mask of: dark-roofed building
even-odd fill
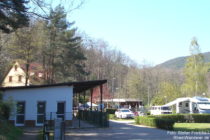
[[[102,85],[106,83],[106,80],[98,80],[94,81],[72,82],[47,85],[20,86],[18,87],[4,87],[0,88],[3,93],[3,100],[8,100],[12,99],[15,104],[14,109],[11,114],[9,118],[10,122],[17,126],[39,126],[43,125],[44,117],[47,120],[51,120],[55,118],[62,118],[68,126],[72,123],[73,109],[73,95],[79,93],[83,92],[87,90],[90,90],[98,86],[103,87]],[[103,91],[101,90],[101,96]]]

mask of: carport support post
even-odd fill
[[[100,123],[102,127],[103,125],[103,120],[102,107],[102,103],[103,97],[102,99],[103,95],[102,97],[103,91],[103,85],[100,85]]]
[[[92,112],[92,103],[93,97],[92,99],[93,95],[93,89],[91,89],[90,93],[91,91],[91,109],[90,109]]]
[[[86,91],[84,91],[84,103],[83,104],[85,105],[85,101]],[[84,107],[85,107],[86,106],[84,106]]]

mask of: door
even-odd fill
[[[25,102],[17,102],[16,107],[16,125],[19,126],[24,126],[25,116]]]
[[[43,125],[45,117],[46,109],[46,102],[38,102],[37,105],[37,125]]]
[[[61,119],[65,120],[65,102],[58,102],[57,105],[57,118],[63,118]]]

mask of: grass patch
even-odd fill
[[[22,129],[16,127],[10,124],[5,121],[1,121],[0,124],[0,135],[2,138],[6,138],[8,140],[14,140],[19,138],[23,133]]]
[[[175,123],[174,128],[175,131],[206,131],[210,132],[210,123]]]

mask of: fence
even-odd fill
[[[105,112],[92,111],[80,110],[78,115],[78,119],[89,122],[90,123],[100,127],[109,127],[109,121],[108,114]]]
[[[50,138],[50,133],[53,133],[54,134],[53,137],[55,136],[55,129],[61,134],[61,138],[60,136],[59,140],[65,140],[65,132],[66,128],[65,127],[65,123],[66,119],[72,118],[72,112],[66,112],[63,114],[59,114],[55,112],[49,112],[45,114],[43,118],[44,119],[43,122],[44,122],[43,125],[43,140],[48,140],[52,139],[52,135]],[[56,129],[55,122],[58,119],[60,118],[62,120],[58,129],[57,127]]]

